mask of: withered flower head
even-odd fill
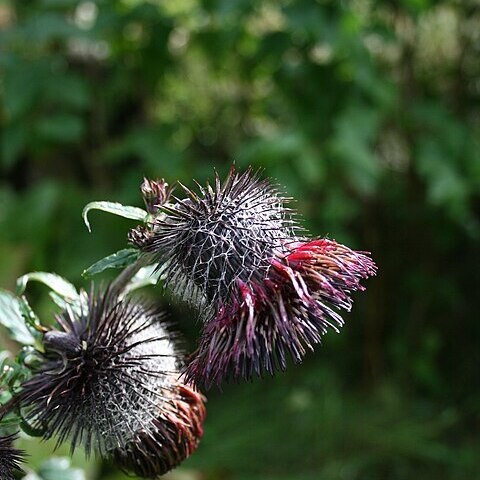
[[[81,443],[88,454],[94,450],[107,457],[121,458],[120,452],[134,444],[141,451],[146,451],[144,458],[137,460],[147,462],[144,468],[122,462],[121,467],[154,477],[176,466],[194,450],[201,435],[202,415],[197,414],[198,404],[192,412],[179,399],[179,390],[184,386],[179,379],[182,360],[172,334],[166,326],[162,315],[156,308],[131,300],[121,299],[110,289],[102,293],[90,293],[87,307],[79,312],[69,308],[56,318],[60,329],[47,332],[44,337],[45,351],[41,365],[23,385],[16,400],[21,407],[23,416],[31,426],[43,432],[43,438],[57,437],[58,443],[70,440],[72,451]],[[166,428],[171,436],[160,437],[156,432],[161,428]],[[154,452],[155,459],[150,459],[149,452]],[[150,465],[154,461],[158,471]],[[163,443],[153,445],[158,440]]]
[[[366,252],[357,252],[328,239],[313,239],[299,235],[294,213],[285,207],[285,200],[276,189],[249,170],[242,175],[232,170],[223,185],[216,175],[214,186],[199,187],[199,194],[185,188],[188,197],[162,209],[164,214],[155,220],[148,242],[137,245],[146,252],[153,254],[161,267],[165,283],[179,296],[205,306],[203,318],[205,322],[198,351],[186,369],[186,380],[209,387],[213,383],[219,384],[228,377],[249,379],[253,376],[286,368],[288,355],[299,363],[308,349],[319,343],[329,327],[337,330],[343,323],[339,309],[351,310],[351,292],[363,289],[359,281],[374,274],[377,268]]]
[[[14,472],[21,473],[20,463],[24,461],[24,452],[14,448],[13,443],[16,439],[18,435],[14,434],[7,436],[0,436],[0,479],[5,480],[15,480]]]

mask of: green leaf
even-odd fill
[[[71,308],[72,304],[68,302],[64,299],[64,298],[53,291],[52,291],[48,293],[50,294],[49,295],[53,301],[62,311],[67,309],[70,305]]]
[[[19,421],[18,417],[14,416],[10,417],[5,417],[2,419],[0,424],[2,428],[6,428],[4,429],[11,428],[17,430],[18,428]]]
[[[60,295],[66,299],[75,301],[80,298],[76,289],[72,284],[62,277],[56,274],[45,272],[31,272],[20,277],[17,281],[17,294],[22,295],[25,291],[27,284],[30,280],[41,282]]]
[[[39,319],[29,304],[25,296],[20,297],[18,300],[21,314],[23,318],[25,323],[30,330],[33,336],[35,337],[37,346],[41,343],[41,339],[43,328]]]
[[[40,3],[41,6],[47,9],[60,8],[64,7],[62,8],[74,7],[78,4],[78,0],[42,0]]]
[[[4,405],[12,398],[12,392],[16,390],[20,384],[29,378],[31,374],[29,368],[25,362],[25,357],[33,357],[36,352],[32,346],[23,346],[22,348],[14,360],[10,358],[11,354],[5,351],[0,360],[0,382],[1,386],[0,391],[0,404]]]
[[[53,291],[50,291],[49,295],[55,304],[63,311],[71,308],[75,314],[79,316],[87,312],[88,312],[88,297],[85,291],[80,291],[79,298],[71,301],[62,297]]]
[[[134,263],[138,259],[140,252],[136,249],[131,248],[127,249],[123,249],[102,259],[98,261],[82,272],[82,276],[85,278],[89,278],[110,268],[123,268]]]
[[[35,338],[26,326],[21,310],[19,299],[10,292],[6,290],[0,289],[0,323],[10,332],[11,338],[25,345],[35,345]]]
[[[148,213],[144,210],[140,208],[131,206],[125,206],[119,203],[115,202],[99,201],[89,203],[85,206],[82,213],[82,217],[89,232],[91,232],[91,228],[88,219],[87,215],[90,210],[99,210],[107,212],[119,216],[126,218],[143,221],[147,218]]]
[[[38,428],[36,428],[32,426],[24,419],[18,414],[20,419],[19,422],[19,426],[23,432],[24,432],[31,437],[42,437],[45,433],[44,429]],[[36,478],[38,477],[33,477]]]
[[[66,39],[73,36],[81,37],[82,33],[74,22],[68,21],[67,17],[59,13],[44,11],[40,11],[35,15],[30,16],[23,26],[25,35],[33,44],[37,45],[47,42],[58,40]]]

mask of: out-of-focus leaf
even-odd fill
[[[3,166],[8,169],[13,166],[19,154],[20,154],[26,143],[28,132],[28,127],[24,124],[20,122],[19,122],[5,126],[2,132],[1,139],[1,157]]]
[[[65,8],[74,6],[78,4],[78,0],[43,0],[39,3],[42,5],[47,8],[61,8],[61,7]]]
[[[53,75],[49,80],[45,89],[44,99],[62,107],[70,107],[77,110],[83,110],[88,107],[91,99],[91,94],[88,83],[81,77],[70,73],[65,75]]]
[[[351,185],[362,194],[373,194],[380,172],[380,165],[374,153],[372,146],[378,130],[381,118],[381,114],[377,111],[373,111],[364,105],[353,105],[339,115],[336,121],[335,134],[330,141],[332,152],[337,158],[347,175],[351,180]]]
[[[25,291],[27,285],[29,281],[37,281],[44,284],[63,297],[70,300],[78,300],[79,295],[75,287],[65,279],[59,275],[47,272],[31,272],[20,277],[17,281],[17,291],[18,295],[22,295]]]
[[[66,38],[70,36],[81,36],[83,32],[72,22],[69,22],[65,16],[55,12],[47,11],[42,11],[34,17],[29,19],[23,26],[25,34],[30,40],[30,41],[39,43]]]
[[[23,63],[19,61],[13,68],[7,70],[4,79],[4,94],[2,98],[9,120],[15,119],[19,117],[32,107],[41,91],[45,75],[45,67],[41,62],[29,64]],[[31,81],[33,76],[36,81]]]
[[[82,216],[89,232],[91,232],[91,228],[88,219],[88,213],[92,210],[99,210],[114,214],[115,215],[130,219],[145,221],[147,217],[148,213],[144,210],[140,208],[131,206],[126,206],[116,202],[100,201],[96,201],[88,204],[83,208]]]
[[[139,250],[132,248],[127,249],[123,249],[100,260],[95,263],[86,269],[82,273],[83,278],[89,278],[107,269],[113,268],[114,269],[123,268],[134,263],[139,256]]]
[[[280,135],[269,138],[263,138],[252,141],[248,143],[240,149],[237,155],[239,165],[245,168],[250,165],[267,165],[271,171],[275,171],[274,176],[276,180],[287,183],[292,192],[294,189],[292,184],[296,179],[300,180],[297,191],[304,190],[305,185],[312,184],[318,186],[323,179],[324,175],[324,165],[321,159],[320,153],[313,148],[308,139],[301,135],[297,134]],[[284,175],[279,174],[283,171]]]
[[[43,139],[53,142],[66,143],[73,142],[80,139],[84,132],[85,127],[84,122],[80,117],[70,114],[56,114],[43,118],[36,126],[36,133]]]
[[[143,128],[141,129],[134,129],[121,141],[113,145],[109,145],[103,153],[104,161],[111,163],[116,163],[132,155],[141,158],[145,165],[152,169],[157,169],[162,172],[162,176],[170,176],[174,178],[178,176],[179,170],[184,160],[184,152],[179,149],[174,148],[171,144],[169,133],[157,128]]]
[[[420,174],[425,180],[427,188],[428,198],[433,205],[441,205],[445,207],[454,215],[460,215],[466,211],[468,199],[468,179],[461,176],[458,169],[458,160],[453,156],[448,155],[441,148],[439,144],[431,138],[425,139],[421,138],[418,144],[418,158],[417,167]]]
[[[161,271],[156,270],[158,265],[154,264],[141,268],[133,278],[128,284],[124,290],[125,294],[146,286],[153,285],[157,284],[161,276]]]
[[[63,457],[53,457],[44,462],[39,469],[37,473],[29,473],[24,480],[86,480],[85,472],[81,469],[72,467],[70,459]]]
[[[12,338],[18,342],[25,345],[35,345],[35,338],[26,326],[22,315],[18,298],[6,290],[0,289],[0,323],[9,331]]]
[[[285,8],[286,17],[288,20],[289,29],[295,34],[299,36],[311,35],[315,37],[322,38],[331,27],[332,21],[328,21],[325,15],[325,10],[319,5],[314,2],[292,2],[292,4]]]

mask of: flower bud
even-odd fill
[[[167,182],[163,179],[151,180],[145,178],[140,188],[148,213],[152,214],[156,214],[161,206],[168,202],[169,199],[174,188],[169,186]]]
[[[138,248],[142,249],[146,249],[150,245],[153,238],[153,233],[147,226],[140,225],[135,228],[130,230],[128,233],[128,239],[129,243],[130,243]]]

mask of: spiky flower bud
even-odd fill
[[[104,293],[90,294],[87,308],[77,313],[69,308],[56,318],[60,329],[45,333],[43,360],[30,379],[24,382],[16,400],[21,407],[23,416],[32,427],[41,430],[45,439],[56,437],[59,443],[69,439],[73,451],[79,443],[84,446],[88,455],[93,449],[103,456],[119,459],[122,468],[153,477],[160,475],[177,465],[194,450],[202,434],[201,426],[204,416],[202,398],[198,395],[197,405],[186,405],[179,394],[184,387],[179,375],[182,359],[171,332],[167,329],[162,315],[156,308],[130,300],[121,300],[110,288]],[[136,461],[145,463],[140,465],[121,460],[131,448],[131,444],[145,454]],[[169,434],[159,435],[159,431],[165,431]]]
[[[0,479],[5,480],[15,480],[14,472],[23,473],[20,467],[20,463],[23,462],[24,456],[24,452],[14,448],[13,443],[16,439],[18,435],[15,434],[7,436],[0,436]]]
[[[288,355],[299,363],[308,349],[319,343],[329,327],[337,330],[343,323],[338,309],[351,310],[351,293],[362,288],[359,281],[376,273],[376,266],[366,252],[357,252],[328,239],[317,240],[299,236],[294,216],[277,189],[248,170],[242,175],[232,170],[223,186],[216,175],[215,186],[200,187],[200,195],[186,188],[189,197],[163,209],[165,215],[156,219],[149,242],[143,246],[143,250],[154,255],[161,266],[166,283],[182,298],[200,296],[206,306],[205,323],[198,351],[185,371],[187,380],[209,387],[213,383],[220,384],[226,377],[246,378],[286,368]]]
[[[167,182],[163,179],[151,180],[145,178],[140,188],[148,213],[153,214],[158,213],[159,207],[167,203],[174,189],[174,187],[169,186]]]
[[[131,229],[128,233],[128,241],[137,247],[145,250],[151,243],[153,239],[153,234],[152,230],[147,227],[143,225],[140,225],[135,228]]]

